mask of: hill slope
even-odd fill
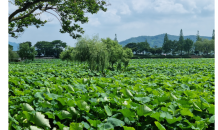
[[[165,34],[159,34],[161,35],[151,36],[140,36],[131,38],[124,41],[119,42],[119,45],[120,43],[123,47],[124,46],[129,43],[134,42],[132,43],[144,42],[147,38],[147,40],[151,47],[154,47],[156,45],[157,47],[161,47],[163,43]],[[177,40],[177,41],[179,40],[179,36],[171,35],[168,34],[168,39],[171,40]],[[195,42],[196,40],[196,35],[187,35],[189,36],[184,36],[184,40],[185,39],[189,38]],[[204,39],[209,39],[209,41],[212,37],[203,36],[199,36]]]
[[[17,51],[19,46],[19,43],[11,42],[8,43],[13,46],[13,51]]]

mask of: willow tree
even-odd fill
[[[123,51],[122,57],[121,60],[124,64],[125,69],[128,65],[130,60],[133,56],[132,50],[128,48],[124,48]]]
[[[62,51],[60,55],[60,59],[64,61],[66,60],[67,62],[68,65],[68,61],[73,61],[73,56],[74,58],[73,54],[74,48],[69,46],[67,46],[64,51]]]
[[[101,40],[106,46],[108,53],[109,58],[109,62],[111,66],[112,70],[113,69],[113,65],[119,61],[120,61],[122,57],[123,49],[121,45],[116,41],[113,40],[109,38],[105,39],[101,39]]]
[[[107,68],[109,63],[108,54],[108,52],[105,44],[99,40],[98,35],[92,37],[94,38],[90,39],[88,36],[84,37],[78,38],[78,40],[76,44],[75,51],[73,55],[74,55],[74,60],[76,61],[83,62],[87,62],[91,70],[95,70],[103,72],[103,70]]]

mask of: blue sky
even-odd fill
[[[214,0],[107,0],[111,5],[106,8],[108,8],[107,12],[100,11],[96,14],[84,14],[89,17],[89,22],[85,24],[78,23],[85,29],[85,35],[92,36],[98,34],[100,38],[106,38],[108,37],[114,39],[116,33],[119,42],[128,39],[132,37],[143,36],[152,36],[160,34],[167,33],[173,35],[179,35],[181,29],[183,29],[183,35],[196,35],[198,29],[201,36],[212,36],[212,30],[215,29],[215,13],[214,9],[215,7]],[[9,37],[9,41],[19,43],[29,41],[34,45],[38,41],[46,41],[61,40],[71,46],[75,46],[76,40],[71,38],[68,33],[62,35],[59,31],[61,27],[59,22],[54,16],[47,13],[44,13],[39,17],[44,20],[49,20],[50,22],[46,23],[45,26],[38,28],[31,26],[25,30],[25,31],[20,37],[16,39]],[[17,7],[9,3],[8,4],[8,8],[10,14],[17,9]]]

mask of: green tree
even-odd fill
[[[54,56],[59,57],[59,55],[63,50],[66,46],[66,43],[63,42],[59,40],[55,40],[51,42],[45,41],[41,41],[37,42],[34,46],[36,47],[38,54],[39,57],[42,53],[45,56]]]
[[[212,39],[215,40],[215,30],[213,28]]]
[[[162,51],[162,47],[158,47],[157,49],[156,47],[156,54],[161,55]]]
[[[214,51],[214,40],[213,39],[209,40],[207,39],[202,40],[204,41],[196,41],[194,45],[195,47],[195,51],[197,52],[198,51],[203,53],[207,55],[208,55],[209,52]]]
[[[168,40],[167,32],[164,37],[164,42],[162,48],[163,52],[166,53],[167,53],[171,52],[172,48],[172,41],[170,40]]]
[[[156,48],[151,47],[149,50],[151,54],[152,52],[152,55],[155,55],[156,53]]]
[[[88,36],[79,38],[77,41],[74,54],[74,60],[76,61],[83,62],[87,62],[91,70],[95,70],[103,72],[108,66],[109,62],[109,58],[107,49],[105,44],[100,40],[99,39],[98,35],[92,37],[94,38],[90,39]]]
[[[13,46],[9,44],[9,49],[13,50]]]
[[[19,58],[18,54],[17,53],[13,51],[13,46],[9,45],[8,50],[8,54],[9,62],[13,61]]]
[[[184,40],[184,51],[188,52],[188,56],[189,54],[189,53],[193,46],[193,41],[191,39],[187,38],[188,39]]]
[[[144,55],[145,46],[144,48],[144,42],[140,42],[138,43],[137,44],[137,51],[138,53],[142,53],[142,51]]]
[[[199,34],[199,30],[198,32],[197,30],[196,41],[202,41],[202,39]]]
[[[177,40],[173,40],[171,43],[171,47],[172,53],[174,56],[178,50],[178,41]]]
[[[105,39],[101,39],[101,40],[105,45],[106,43],[106,47],[108,51],[109,58],[109,62],[111,66],[112,70],[113,68],[115,63],[116,63],[121,60],[122,56],[122,46],[117,42],[109,38]]]
[[[182,29],[180,31],[180,35],[178,43],[178,50],[182,51],[181,52],[181,56],[182,54],[182,53],[184,45],[184,39]]]
[[[124,63],[124,64],[125,69],[128,65],[130,60],[133,56],[132,50],[128,48],[123,48],[123,52],[121,61]]]
[[[148,43],[146,38],[145,42],[140,42],[136,44],[137,48],[136,46],[136,52],[139,53],[143,53],[144,56],[145,52],[147,53],[150,47],[149,43]]]
[[[16,38],[17,38],[19,33],[24,32],[24,27],[28,27],[29,26],[34,25],[38,28],[45,25],[44,24],[48,21],[43,21],[39,18],[37,18],[37,16],[45,12],[54,15],[59,21],[61,25],[62,29],[60,29],[61,34],[62,33],[69,33],[70,36],[75,39],[82,36],[79,34],[75,34],[75,31],[79,33],[84,33],[83,28],[82,28],[75,22],[80,22],[83,24],[88,22],[88,18],[87,16],[86,18],[84,13],[89,13],[93,14],[99,12],[97,11],[102,10],[105,12],[107,9],[104,7],[110,4],[105,2],[105,1],[106,0],[15,0],[14,2],[10,1],[9,2],[14,5],[18,7],[18,9],[13,12],[14,13],[9,14],[8,21],[8,31],[10,36]],[[41,11],[39,12],[41,13],[33,13],[37,10]],[[56,13],[54,14],[48,11],[53,11]],[[72,22],[73,21],[76,23],[72,24]]]
[[[31,47],[31,42],[23,42],[25,43],[20,43],[19,46],[19,50],[17,52],[19,56],[20,56],[22,60],[25,59],[31,59],[33,61],[35,57],[35,56],[37,53],[37,52],[34,47]]]
[[[136,52],[137,50],[137,43],[129,43],[125,45],[125,48],[129,48],[133,51],[131,52]]]
[[[147,54],[150,48],[150,45],[147,41],[147,39],[146,39],[143,45],[144,45],[144,50]]]
[[[198,53],[203,51],[203,45],[202,41],[196,41],[194,44],[195,53]]]
[[[202,48],[204,54],[208,55],[208,53],[214,50],[214,40],[212,39],[213,40],[204,39],[202,42],[203,46],[202,44],[203,47]]]
[[[52,48],[53,52],[53,55],[55,55],[55,57],[59,58],[60,53],[61,53],[66,46],[67,46],[65,42],[63,42],[60,40],[55,40],[50,43],[53,45],[53,50]]]
[[[210,40],[211,51],[215,52],[215,40],[211,39],[213,40]]]
[[[141,42],[137,43],[137,52],[145,54],[146,51],[147,53],[150,47],[149,42],[148,44],[147,40],[146,38],[145,42]]]
[[[59,57],[60,57],[61,60],[65,61],[66,59],[67,63],[68,65],[68,61],[73,61],[73,56],[74,58],[73,54],[74,48],[73,47],[67,46],[64,51],[61,52]]]
[[[37,54],[38,56],[42,56],[40,55],[44,54],[44,50],[43,45],[44,41],[40,41],[38,42],[33,46],[36,48]]]

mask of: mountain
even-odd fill
[[[159,34],[161,35],[151,36],[141,36],[135,37],[119,42],[119,45],[120,43],[123,47],[124,46],[129,43],[130,43],[134,42],[132,43],[144,42],[147,38],[147,40],[151,47],[154,47],[156,45],[158,47],[162,47],[162,46],[164,39],[165,34]],[[168,35],[168,39],[171,40],[177,40],[177,41],[179,40],[179,36],[172,35],[166,34]],[[189,36],[184,36],[184,40],[185,39],[189,38],[195,42],[196,42],[196,35],[187,35]],[[203,36],[199,36],[204,39],[208,39],[211,40],[212,38],[213,37]]]
[[[17,51],[19,46],[19,43],[11,42],[8,43],[13,46],[13,51]]]

